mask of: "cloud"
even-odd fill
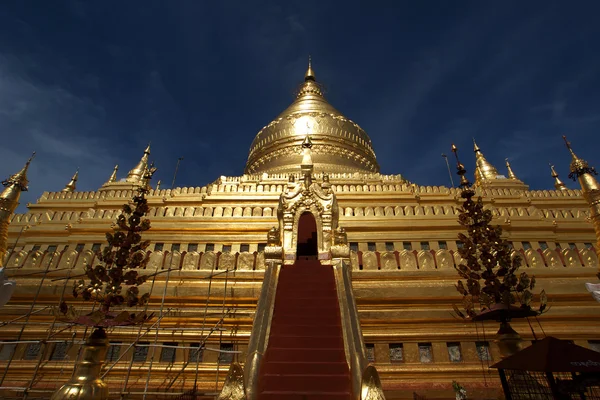
[[[80,97],[63,87],[54,84],[42,83],[16,72],[21,69],[20,59],[3,54],[0,58],[0,130],[4,139],[0,152],[0,172],[4,178],[19,170],[34,149],[37,153],[36,158],[30,167],[29,176],[31,191],[23,194],[19,211],[24,213],[24,203],[33,202],[43,191],[57,191],[62,189],[77,168],[80,167],[79,190],[96,190],[108,176],[115,160],[110,151],[110,143],[103,143],[97,130],[104,114],[103,108],[86,98]]]

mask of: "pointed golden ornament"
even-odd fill
[[[129,171],[126,181],[132,183],[143,183],[143,177],[148,167],[148,160],[150,153],[150,144],[148,144],[147,148],[146,148],[142,157],[138,163],[133,169]]]
[[[27,174],[29,166],[35,155],[34,151],[32,155],[28,160],[25,165],[20,171],[0,183],[5,187],[0,196],[0,267],[2,267],[3,261],[7,251],[8,245],[8,228],[13,214],[19,204],[20,193],[28,190],[28,181]]]
[[[518,179],[512,169],[510,164],[508,158],[505,159],[507,170],[507,175],[509,179],[511,179],[518,180]]]
[[[117,163],[114,168],[112,173],[107,182],[107,183],[116,182],[117,180],[117,175],[118,169],[119,167]]]
[[[76,183],[78,179],[78,174],[79,168],[78,168],[75,173],[72,177],[70,181],[65,187],[66,188],[62,189],[62,192],[68,192],[66,193],[74,192],[76,189]]]
[[[497,179],[498,175],[499,175],[497,169],[490,163],[486,159],[474,139],[473,138],[474,150],[476,157],[476,171],[475,175],[476,183],[479,184],[485,181]]]
[[[551,170],[551,175],[554,179],[555,180],[554,185],[555,189],[558,190],[568,190],[568,189],[564,183],[559,179],[559,175],[556,171],[554,165],[550,164],[549,163]]]

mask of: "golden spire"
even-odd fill
[[[549,164],[551,169],[551,176],[555,179],[554,186],[556,190],[568,190],[568,189],[564,183],[559,179],[559,175],[556,171],[553,164]]]
[[[0,267],[3,267],[3,261],[7,251],[8,233],[8,228],[12,215],[19,204],[18,200],[22,191],[28,191],[28,185],[27,172],[30,164],[35,155],[34,151],[32,155],[28,160],[25,165],[20,171],[1,182],[5,188],[0,195]]]
[[[310,81],[308,80],[316,81],[316,78],[314,72],[312,68],[312,62],[311,57],[309,54],[308,61],[308,68],[305,74],[305,81]]]
[[[318,101],[323,101],[323,92],[321,84],[316,81],[316,77],[314,71],[312,67],[312,61],[309,55],[308,66],[307,70],[305,74],[304,81],[300,86],[297,93],[297,98],[303,98],[308,96],[308,99],[316,100],[311,96],[318,96]]]
[[[589,164],[584,160],[579,158],[574,152],[571,146],[570,142],[568,142],[566,137],[567,136],[563,135],[563,139],[567,147],[571,154],[572,158],[570,166],[570,170],[571,174],[568,176],[573,179],[572,174],[577,178],[579,175],[588,174],[597,175],[595,168],[589,166]]]
[[[112,173],[107,182],[108,183],[116,182],[117,180],[117,175],[118,169],[119,167],[117,163],[114,168]]]
[[[62,189],[62,192],[74,192],[76,188],[76,183],[78,179],[78,175],[79,167],[72,177],[70,182],[66,185],[64,189]]]
[[[571,154],[572,158],[570,166],[570,170],[569,179],[578,180],[581,186],[584,197],[590,206],[592,223],[593,223],[597,241],[596,251],[598,256],[600,257],[600,185],[594,176],[597,175],[595,168],[590,166],[585,160],[581,159],[576,155],[571,147],[571,144],[567,140],[566,136],[563,136],[565,143]]]
[[[509,179],[511,179],[518,180],[518,179],[514,173],[509,162],[508,158],[505,159],[507,170],[507,174]]]
[[[148,157],[150,154],[150,145],[149,143],[146,149],[145,148],[144,154],[139,162],[128,174],[126,181],[132,183],[143,183],[143,177],[148,166]]]
[[[6,188],[0,198],[5,198],[4,193],[12,187],[15,187],[19,189],[19,191],[27,191],[28,189],[27,185],[28,185],[27,173],[29,166],[31,162],[35,156],[36,152],[34,151],[31,156],[28,160],[23,168],[18,172],[9,177],[6,181],[2,181],[2,185],[6,187]]]
[[[498,173],[495,167],[488,162],[482,153],[475,141],[473,138],[474,150],[476,157],[476,174],[475,172],[476,183],[481,184],[483,181],[497,179]]]

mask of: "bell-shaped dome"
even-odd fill
[[[245,174],[297,172],[302,159],[302,143],[308,135],[312,142],[312,155],[315,172],[379,172],[379,168],[370,138],[360,126],[345,117],[327,102],[323,95],[322,87],[316,80],[310,61],[304,82],[300,87],[295,101],[275,119],[258,133],[252,144],[245,170]]]

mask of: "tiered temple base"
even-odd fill
[[[339,307],[334,275],[331,266],[323,266],[316,260],[297,260],[294,265],[283,266],[279,278],[268,346],[259,374],[258,388],[260,400],[348,400],[352,398],[349,368],[345,358]]]

